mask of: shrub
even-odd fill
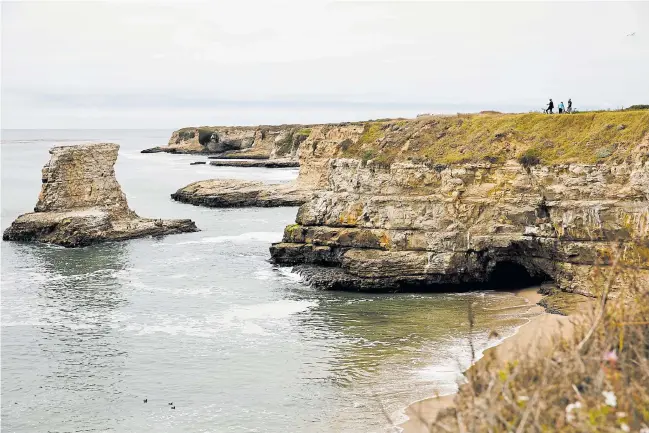
[[[195,136],[195,131],[193,130],[182,130],[180,131],[179,132],[179,138],[183,141],[189,140],[194,138]]]
[[[528,168],[540,164],[541,161],[537,153],[534,149],[530,149],[524,153],[520,156],[519,155],[518,161],[523,167]]]
[[[363,154],[361,159],[363,163],[364,164],[368,163],[367,162],[375,157],[376,153],[375,151],[370,149],[371,150],[366,150]]]
[[[599,148],[596,152],[596,157],[600,159],[605,158],[606,158],[612,155],[615,149],[615,145],[611,145]]]
[[[649,108],[649,104],[640,104],[636,105],[633,105],[626,108],[625,111],[642,110],[648,110]]]

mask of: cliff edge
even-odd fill
[[[166,220],[141,218],[129,208],[126,199],[115,176],[114,166],[120,147],[116,144],[103,143],[74,146],[58,146],[50,149],[51,159],[42,169],[42,187],[34,212],[20,215],[3,234],[3,240],[18,241],[34,241],[57,244],[67,247],[79,247],[110,240],[122,240],[153,235],[162,235],[198,231],[192,220]]]
[[[413,119],[315,126],[300,148],[300,182],[318,187],[313,198],[300,207],[295,224],[286,228],[283,241],[270,247],[273,262],[296,266],[312,284],[327,289],[368,290],[446,290],[463,285],[490,282],[499,287],[524,276],[536,281],[552,280],[563,290],[589,294],[588,282],[598,267],[609,266],[617,259],[638,270],[638,278],[649,287],[649,111],[633,111],[557,115],[525,114],[489,114],[446,116],[426,116]]]

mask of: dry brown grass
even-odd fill
[[[479,362],[466,373],[467,383],[461,386],[454,403],[455,407],[441,412],[431,427],[431,432],[580,432],[649,432],[649,286],[635,278],[633,269],[616,262],[611,266],[599,269],[593,283],[599,290],[599,301],[593,309],[579,316],[571,337],[559,338],[541,353],[527,357],[523,355],[516,361],[503,364],[492,354]],[[629,284],[613,298],[609,292],[615,280],[623,276]]]

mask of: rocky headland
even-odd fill
[[[74,146],[58,146],[50,149],[51,159],[42,169],[42,187],[34,212],[21,215],[3,232],[3,240],[16,241],[33,241],[56,244],[68,247],[80,247],[102,242],[197,231],[195,223],[189,219],[171,220],[141,218],[129,208],[126,199],[115,176],[114,166],[118,155],[119,146],[115,144],[103,143]]]
[[[315,191],[326,188],[327,178],[320,171],[322,164],[328,162],[328,155],[321,157],[320,150],[313,146],[312,136],[317,135],[322,128],[329,125],[309,126],[292,127],[297,133],[301,137],[295,145],[293,158],[258,160],[263,163],[288,162],[292,167],[295,161],[300,168],[297,180],[286,184],[269,184],[261,182],[253,182],[229,179],[225,180],[217,179],[198,181],[181,188],[171,195],[172,199],[182,202],[200,206],[217,207],[262,207],[295,206],[301,205],[311,199]],[[209,163],[215,162],[219,165],[232,165],[213,160]],[[249,160],[241,163],[246,164],[253,164],[257,161]],[[273,155],[279,154],[276,150]],[[239,161],[228,161],[232,163]]]
[[[283,241],[270,247],[273,262],[296,267],[312,284],[327,289],[398,291],[403,290],[451,290],[470,285],[490,283],[497,287],[513,280],[554,281],[562,290],[591,295],[589,281],[598,268],[611,266],[614,260],[637,269],[636,277],[649,286],[649,114],[645,111],[585,113],[560,116],[533,114],[489,114],[446,116],[424,116],[408,120],[390,120],[315,126],[299,147],[300,173],[297,183],[314,191],[313,198],[301,205],[295,224],[286,227]]]
[[[172,134],[167,146],[161,146],[143,150],[142,153],[156,153],[161,152],[185,154],[211,154],[223,159],[281,159],[296,160],[297,149],[310,133],[310,127],[302,125],[282,125],[278,126],[260,125],[261,126],[225,127],[191,127],[179,129]]]

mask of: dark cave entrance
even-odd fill
[[[552,281],[549,275],[540,270],[531,272],[522,265],[511,261],[499,261],[489,274],[487,284],[490,288],[498,290],[506,290],[519,289],[539,285],[543,283]]]

